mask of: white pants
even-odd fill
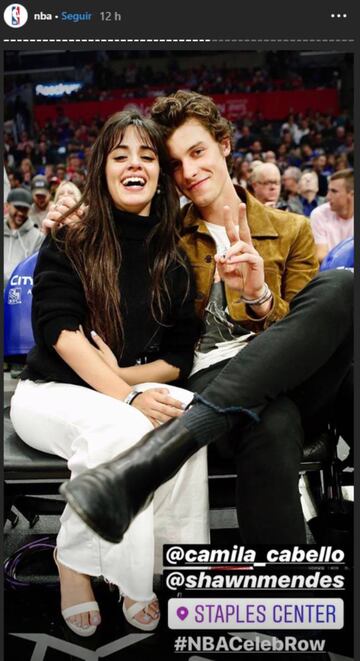
[[[209,542],[207,464],[205,447],[190,458],[175,476],[156,490],[152,503],[136,517],[118,545],[107,542],[94,533],[69,506],[65,507],[57,540],[58,558],[61,563],[79,572],[93,576],[101,576],[119,587],[120,591],[133,599],[150,601],[153,590],[153,573],[162,569],[162,545],[166,543],[185,544],[203,544]],[[142,436],[153,428],[147,417],[134,407],[90,389],[69,384],[20,381],[11,402],[11,420],[17,433],[25,443],[38,450],[55,454],[67,459],[72,478],[87,469],[109,460],[136,443]],[[166,386],[173,397],[187,404],[193,396],[191,392],[172,386]],[[142,390],[165,385],[149,383],[140,385]]]

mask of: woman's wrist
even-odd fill
[[[123,402],[129,405],[132,405],[133,402],[141,393],[142,392],[135,389],[134,389],[130,391],[123,400]]]

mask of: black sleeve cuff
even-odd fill
[[[78,318],[72,317],[58,317],[50,321],[44,325],[43,331],[43,335],[46,346],[50,349],[57,343],[60,333],[64,330],[75,331],[79,329],[80,322]]]
[[[158,357],[163,360],[167,363],[180,370],[180,373],[178,379],[183,379],[187,378],[191,370],[193,362],[193,351],[185,352],[181,354],[177,352],[168,352],[163,354]]]

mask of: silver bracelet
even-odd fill
[[[262,295],[256,299],[248,299],[241,295],[240,298],[244,303],[251,306],[256,305],[261,305],[266,302],[272,297],[272,293],[270,289],[267,284],[268,283],[264,283],[264,291]]]
[[[131,405],[134,400],[137,396],[141,394],[141,391],[133,390],[124,398],[123,402],[126,404]]]

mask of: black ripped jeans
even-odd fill
[[[211,408],[221,411],[233,410],[237,406],[259,415],[261,422],[240,428],[235,426],[227,437],[218,441],[214,447],[223,455],[226,447],[231,447],[235,455],[238,478],[236,500],[239,526],[242,539],[246,544],[292,544],[305,542],[305,532],[298,487],[299,471],[305,434],[315,431],[332,420],[343,437],[351,446],[353,441],[353,402],[352,389],[353,341],[353,274],[347,271],[326,271],[318,275],[292,301],[289,314],[285,318],[254,338],[245,349],[232,359],[204,370],[191,377],[187,386],[197,394],[196,398]]]

